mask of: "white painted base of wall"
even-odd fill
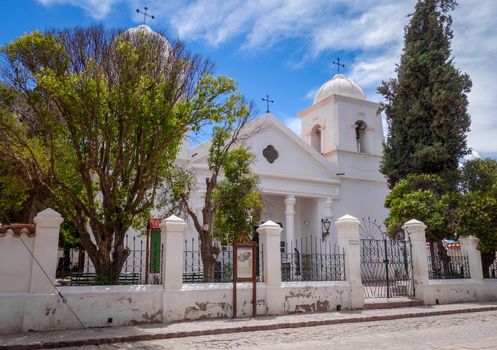
[[[68,305],[64,304],[58,294],[41,294],[19,293],[14,294],[0,293],[0,333],[8,333],[35,330],[54,330],[83,328],[69,309],[68,304],[87,327],[117,326],[151,322],[162,322],[162,304],[163,286],[96,286],[94,287],[60,287],[60,291],[66,299]],[[111,317],[112,322],[108,323]]]
[[[177,290],[166,290],[161,286],[106,286],[84,287],[61,287],[60,290],[67,300],[67,306],[57,294],[7,293],[0,293],[0,333],[10,333],[33,330],[56,330],[82,328],[80,324],[68,308],[68,304],[87,327],[119,326],[143,323],[156,323],[189,320],[232,317],[232,283],[223,284],[184,284],[182,288]],[[348,282],[284,282],[278,287],[269,287],[264,283],[257,283],[257,315],[279,315],[303,312],[323,312],[336,311],[338,306],[342,310],[362,309],[364,302],[364,290],[362,285],[352,285]],[[467,280],[433,280],[424,285],[416,287],[416,294],[427,305],[448,303],[497,300],[497,279],[478,280]],[[237,303],[238,317],[252,317],[252,287],[250,283],[242,283],[237,285],[238,298]]]
[[[497,279],[486,279],[482,280],[464,279],[454,279],[452,280],[430,280],[427,284],[420,286],[416,286],[416,295],[418,298],[423,300],[425,305],[433,305],[437,303],[437,299],[439,304],[458,303],[458,302],[493,301],[497,300]]]
[[[61,287],[60,291],[68,301],[66,306],[57,294],[0,293],[0,333],[9,333],[34,330],[56,330],[82,328],[68,307],[68,304],[87,327],[118,326],[142,323],[152,323],[215,318],[232,318],[232,283],[225,284],[184,284],[180,290],[164,290],[162,286],[106,286],[84,287]],[[257,315],[277,315],[301,312],[314,312],[335,311],[340,304],[340,309],[361,309],[364,303],[364,292],[362,286],[350,286],[348,282],[288,282],[279,287],[268,287],[263,283],[257,283]],[[252,317],[252,284],[240,282],[237,286],[237,317]]]

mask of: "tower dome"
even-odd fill
[[[319,102],[332,95],[340,95],[359,99],[366,100],[366,96],[364,92],[361,87],[345,76],[341,74],[336,74],[333,78],[322,85],[316,94],[314,100],[314,104]]]
[[[166,58],[173,51],[172,47],[169,41],[162,35],[158,33],[153,31],[149,26],[143,24],[136,27],[131,28],[125,31],[124,34],[127,38],[128,36],[130,40],[134,45],[139,39],[139,37],[144,35],[149,36],[155,39],[164,45],[163,49],[164,49]]]

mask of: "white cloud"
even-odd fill
[[[286,126],[296,134],[299,136],[301,135],[301,122],[299,118],[297,117],[289,117],[283,120]]]
[[[407,15],[413,11],[416,0],[261,0],[244,1],[240,0],[179,0],[173,1],[151,0],[147,3],[161,21],[168,21],[169,26],[183,39],[201,41],[215,47],[236,39],[241,50],[252,53],[275,46],[284,40],[291,39],[300,58],[293,58],[299,62],[290,62],[290,66],[297,67],[311,63],[319,55],[344,51],[353,52],[354,62],[347,64],[351,77],[363,87],[370,99],[379,100],[376,90],[381,81],[393,77],[395,65],[399,60],[403,41],[403,29],[408,21]],[[472,117],[472,131],[468,137],[469,145],[481,152],[497,152],[497,140],[495,133],[497,120],[494,116],[497,106],[494,86],[497,81],[497,71],[494,67],[497,59],[497,28],[494,21],[497,16],[497,0],[481,0],[477,1],[462,1],[453,13],[454,29],[453,50],[457,67],[471,75],[474,85],[469,97],[470,105],[469,110]],[[131,8],[144,6],[141,0],[37,0],[44,5],[69,4],[83,8],[90,15],[100,20],[110,13],[112,6],[119,2],[127,2]],[[140,17],[134,14],[134,20],[139,21]],[[309,99],[310,92],[305,95]]]
[[[113,5],[123,0],[38,0],[42,5],[49,6],[61,4],[67,4],[80,7],[86,11],[89,15],[98,20],[105,18],[111,11]]]

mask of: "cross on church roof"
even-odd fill
[[[269,107],[269,103],[274,103],[274,100],[270,100],[269,97],[269,95],[266,95],[266,98],[262,98],[262,101],[266,101],[267,108],[266,113],[269,113],[270,112]]]
[[[143,14],[144,17],[143,24],[146,24],[146,20],[148,16],[149,17],[152,19],[155,19],[155,16],[151,15],[147,13],[148,9],[149,8],[145,6],[144,9],[144,11],[142,11],[138,9],[136,9],[136,12],[142,14]]]
[[[340,58],[337,58],[336,62],[334,59],[332,62],[332,64],[337,65],[338,74],[340,74],[340,67],[343,67],[344,69],[345,65],[340,63]]]

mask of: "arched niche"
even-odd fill
[[[355,132],[357,147],[357,152],[366,153],[368,152],[367,145],[367,139],[366,141],[367,135],[367,123],[362,120],[357,120],[355,123]]]
[[[321,127],[320,125],[316,125],[312,128],[311,133],[311,146],[316,150],[321,153]]]

